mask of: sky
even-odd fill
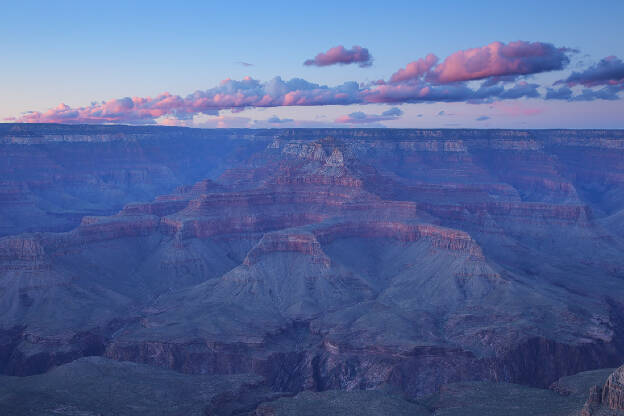
[[[97,2],[24,0],[1,3],[0,122],[39,122],[178,125],[193,127],[334,127],[453,128],[624,128],[624,0],[580,1],[408,1],[269,1]]]

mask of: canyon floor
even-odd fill
[[[624,130],[409,130],[377,129],[213,130],[155,127],[0,124],[0,374],[4,374],[0,402],[9,414],[245,414],[352,414],[355,408],[374,414],[608,414],[623,409],[621,377],[608,377],[624,360]]]

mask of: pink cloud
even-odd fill
[[[562,69],[570,62],[566,54],[569,50],[565,48],[558,48],[549,43],[517,41],[506,44],[499,42],[495,42],[479,48],[474,48],[456,52],[446,58],[442,63],[438,65],[428,74],[427,79],[432,82],[447,83],[482,79],[495,76],[524,75]]]
[[[453,53],[442,62],[433,54],[413,62],[393,74],[389,82],[379,81],[362,85],[353,81],[334,86],[319,85],[297,77],[286,81],[278,76],[264,83],[248,76],[240,80],[225,79],[215,87],[197,91],[185,97],[166,92],[155,97],[128,97],[93,103],[89,106],[71,107],[63,104],[43,112],[32,111],[10,121],[52,123],[106,123],[191,125],[195,115],[219,115],[220,110],[229,110],[235,113],[252,107],[311,106],[340,105],[380,103],[395,104],[429,102],[462,102],[478,103],[539,97],[538,84],[512,81],[519,75],[560,69],[568,63],[567,49],[555,47],[548,43],[518,41],[507,44],[495,42],[483,47]],[[311,65],[329,65],[335,63],[358,63],[367,65],[372,59],[365,48],[355,46],[349,51],[340,46],[317,56]],[[484,78],[502,80],[506,82],[485,82],[478,88],[470,88],[465,81]],[[359,122],[354,118],[339,118],[336,122]],[[557,96],[568,97],[567,91],[560,91]],[[618,69],[621,61],[614,61]],[[610,99],[619,98],[612,94]]]
[[[285,82],[279,76],[265,83],[246,77],[240,81],[227,79],[214,88],[196,92],[185,97],[164,93],[153,98],[129,97],[91,104],[90,106],[72,108],[64,104],[44,112],[28,112],[14,121],[36,123],[108,123],[153,124],[157,122],[173,123],[172,119],[188,120],[197,114],[217,115],[219,110],[229,109],[234,112],[251,107],[307,106],[322,105],[344,105],[362,102],[359,86],[353,81],[331,88],[296,78]],[[158,121],[162,117],[169,121]]]
[[[179,96],[174,96],[168,93],[164,93],[154,98],[128,97],[92,104],[86,107],[72,108],[64,104],[44,112],[30,112],[17,119],[22,122],[71,123],[154,123],[157,118],[166,115],[176,115],[178,119],[188,118],[193,112],[192,107]]]
[[[408,64],[407,64],[406,68],[400,70],[393,74],[390,80],[391,83],[395,83],[409,80],[414,79],[418,79],[430,71],[433,66],[438,62],[438,57],[433,54],[428,54],[425,58],[421,58]]]
[[[464,101],[477,102],[491,101],[498,99],[514,99],[526,96],[532,98],[535,94],[535,84],[517,85],[506,89],[501,86],[482,87],[474,90],[462,84],[454,85],[443,85],[429,84],[424,81],[389,84],[360,85],[355,82],[347,82],[337,86],[331,87],[316,84],[297,78],[285,81],[278,77],[264,83],[254,79],[247,77],[241,80],[224,79],[217,87],[202,91],[198,91],[185,97],[164,93],[154,97],[128,97],[96,103],[83,107],[70,107],[64,104],[43,112],[31,111],[11,121],[38,123],[109,123],[148,124],[163,123],[181,125],[190,125],[194,115],[218,115],[219,110],[230,110],[235,113],[253,107],[310,106],[341,105],[379,103],[450,102]]]
[[[304,65],[309,66],[326,66],[339,64],[343,65],[352,64],[357,64],[361,67],[367,67],[372,65],[372,57],[367,49],[357,45],[349,49],[344,48],[344,46],[340,45],[330,49],[326,52],[317,54],[314,59],[309,59],[304,62]]]
[[[437,64],[438,58],[431,53],[425,58],[412,62],[392,75],[390,82],[395,83],[423,79],[432,83],[442,84],[490,78],[512,77],[543,72],[562,69],[570,62],[567,53],[571,51],[567,48],[558,48],[549,43],[517,41],[506,44],[501,42],[494,42],[486,46],[459,51],[450,55],[441,63]]]

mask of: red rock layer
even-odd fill
[[[390,238],[405,242],[412,242],[424,239],[430,242],[433,247],[464,253],[477,258],[483,258],[482,250],[468,234],[462,231],[445,228],[429,224],[408,224],[396,222],[369,222],[355,223],[351,222],[338,224],[317,230],[314,232],[320,242],[327,243],[340,238],[358,237],[365,238]]]
[[[209,219],[181,220],[170,218],[163,218],[161,222],[161,232],[172,235],[177,234],[181,239],[190,238],[208,238],[214,236],[240,233],[242,234],[275,230],[285,228],[295,227],[320,222],[327,218],[326,216],[314,214],[300,213],[295,212],[272,216],[266,215],[247,215],[232,217],[226,217]]]
[[[266,233],[258,244],[248,253],[243,263],[248,266],[255,264],[264,254],[278,252],[295,252],[311,256],[313,263],[319,263],[329,267],[330,260],[323,251],[319,242],[312,233],[278,233]]]
[[[82,241],[92,242],[97,241],[111,240],[119,238],[145,236],[157,230],[160,223],[160,218],[153,216],[130,216],[126,217],[122,216],[106,217],[84,217],[80,226],[76,231]]]
[[[423,210],[429,212],[434,216],[455,221],[461,221],[482,223],[488,216],[518,223],[530,224],[551,223],[586,226],[591,216],[591,209],[584,205],[566,205],[523,202],[519,203],[509,202],[489,202],[458,205],[430,204],[422,203],[418,205]]]

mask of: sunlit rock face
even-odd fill
[[[546,387],[561,376],[599,367],[615,367],[624,360],[624,133],[620,131],[392,130],[207,130],[111,126],[3,125],[0,131],[0,233],[0,369],[4,374],[33,375],[85,355],[102,355],[112,359],[154,365],[187,373],[218,374],[256,373],[273,389],[284,391],[373,388],[389,384],[412,396],[429,395],[448,382],[475,380],[506,381]]]

